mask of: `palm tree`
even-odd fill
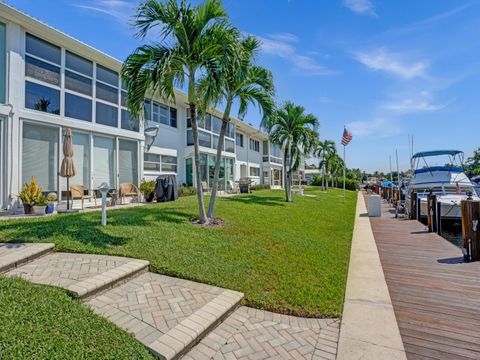
[[[260,42],[255,38],[251,36],[239,41],[238,45],[234,47],[235,51],[230,57],[230,61],[222,67],[221,83],[212,83],[207,77],[203,77],[200,83],[200,88],[205,95],[205,99],[204,104],[218,105],[221,101],[225,104],[225,108],[222,119],[222,125],[219,137],[219,143],[223,144],[228,123],[230,122],[230,115],[233,103],[239,101],[239,109],[238,114],[241,119],[245,116],[249,104],[258,105],[265,116],[269,116],[273,110],[273,81],[271,73],[264,68],[253,64],[254,56],[260,47]],[[218,184],[222,149],[221,145],[217,146],[217,152],[211,196],[207,215],[210,220],[214,220],[214,213]]]
[[[331,154],[336,152],[336,149],[335,142],[330,140],[323,140],[325,141],[320,141],[318,142],[315,150],[314,149],[314,153],[317,157],[321,158],[319,166],[322,170],[322,191],[326,190],[325,189],[325,180],[326,162],[326,158]]]
[[[318,134],[316,130],[319,123],[316,117],[311,114],[305,114],[305,109],[291,102],[286,102],[282,107],[273,112],[272,116],[265,118],[261,125],[269,132],[270,139],[272,142],[282,146],[284,153],[283,161],[285,190],[287,203],[292,201],[291,193],[292,172],[297,170],[303,156],[310,153],[318,139]]]
[[[126,82],[128,93],[127,102],[129,109],[134,116],[138,116],[143,113],[145,94],[150,91],[158,92],[160,96],[166,99],[175,101],[174,85],[182,86],[187,82],[188,94],[188,99],[194,144],[195,168],[197,195],[199,211],[199,222],[203,224],[208,222],[205,210],[200,174],[200,154],[198,137],[197,108],[201,96],[198,92],[198,77],[205,73],[212,82],[219,82],[221,74],[220,70],[222,61],[228,61],[225,56],[232,52],[227,51],[232,44],[230,34],[232,30],[227,21],[227,15],[222,6],[220,0],[208,0],[197,6],[187,5],[185,0],[180,3],[176,0],[169,0],[162,2],[155,0],[147,0],[139,6],[132,25],[137,29],[137,36],[143,40],[152,30],[159,31],[160,42],[139,46],[125,61],[122,68],[122,75]]]
[[[342,174],[343,166],[343,159],[337,154],[335,154],[330,157],[329,162],[329,166],[332,177],[332,187],[334,187],[338,188],[338,177]]]

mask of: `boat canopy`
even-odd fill
[[[418,169],[416,169],[414,173],[417,174],[429,172],[438,171],[458,172],[463,172],[463,170],[461,167],[453,166],[432,166],[434,167],[429,167]]]
[[[429,151],[419,152],[413,155],[412,159],[418,158],[435,156],[446,155],[455,156],[459,154],[463,154],[463,152],[459,150],[436,150],[434,151]]]

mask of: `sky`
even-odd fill
[[[480,0],[467,1],[457,0],[323,0],[224,0],[223,4],[234,24],[245,33],[257,36],[263,43],[256,62],[271,70],[274,77],[277,102],[292,101],[317,117],[320,123],[319,131],[321,139],[336,140],[338,149],[342,153],[340,142],[344,125],[352,133],[353,139],[346,149],[346,166],[367,171],[388,171],[390,156],[395,170],[395,154],[397,150],[401,170],[408,169],[410,153],[409,140],[413,135],[414,151],[441,149],[458,149],[464,151],[467,158],[480,144],[480,22]],[[140,43],[129,23],[139,0],[49,0],[47,7],[45,1],[19,0],[7,0],[6,2],[90,45],[121,60],[125,59]],[[257,109],[251,107],[245,120],[257,127],[261,118]]]

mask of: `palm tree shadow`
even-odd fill
[[[266,197],[258,196],[250,194],[250,195],[222,198],[223,201],[229,202],[233,202],[247,204],[253,204],[265,206],[285,206],[285,199],[279,196],[271,197]]]

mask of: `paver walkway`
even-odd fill
[[[208,285],[147,272],[148,261],[112,256],[84,254],[52,253],[53,244],[0,244],[0,270],[10,276],[20,276],[35,283],[63,287],[75,296],[83,298],[93,310],[131,333],[153,353],[162,359],[177,359],[183,356],[186,360],[221,359],[335,359],[337,346],[339,321],[335,319],[306,319],[272,313],[239,306],[243,293]]]
[[[371,219],[372,227],[400,331],[408,359],[480,359],[480,262],[463,263],[461,250],[434,233],[427,233],[423,224],[413,220],[395,219],[388,206],[384,203],[382,217]]]

